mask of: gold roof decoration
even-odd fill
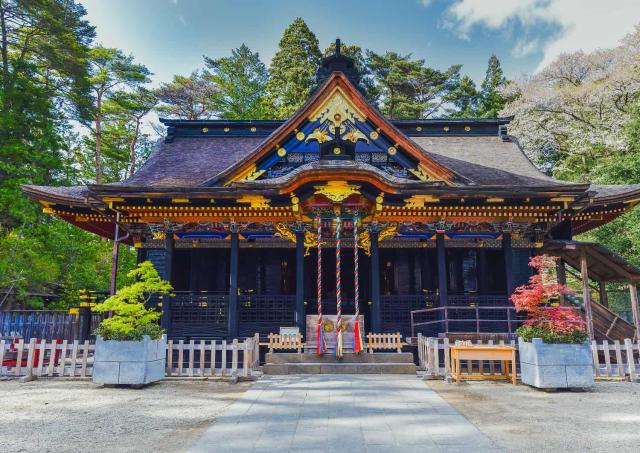
[[[369,140],[364,133],[363,134],[360,130],[353,128],[351,128],[348,132],[341,137],[342,139],[350,141],[354,143],[355,143],[360,140],[364,141],[369,144]]]
[[[267,198],[261,195],[246,195],[235,200],[239,203],[249,203],[252,208],[270,208],[270,199]]]
[[[331,140],[331,138],[329,134],[328,134],[326,130],[318,128],[316,128],[313,132],[308,135],[305,141],[308,142],[314,140],[318,140],[316,141],[320,144]]]
[[[311,121],[319,121],[321,124],[328,120],[335,126],[339,126],[346,120],[365,122],[366,117],[351,101],[344,93],[340,87],[336,86],[331,94],[325,102],[312,111],[308,118]]]
[[[346,181],[328,181],[326,185],[320,186],[315,186],[315,193],[325,196],[332,201],[338,203],[343,201],[351,195],[360,193],[360,186],[348,184]]]
[[[415,209],[418,208],[424,208],[426,203],[435,203],[439,202],[439,199],[430,195],[414,195],[409,198],[405,200],[405,208]]]

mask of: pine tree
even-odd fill
[[[485,77],[481,85],[481,96],[479,106],[478,116],[488,118],[492,118],[497,117],[500,111],[504,108],[506,101],[498,90],[506,84],[506,79],[503,73],[500,62],[496,55],[492,55],[489,59]]]
[[[124,87],[135,88],[150,81],[149,77],[151,73],[144,65],[135,63],[132,56],[125,55],[121,50],[96,46],[90,51],[90,63],[91,71],[89,79],[95,98],[93,112],[93,131],[95,146],[95,180],[98,185],[102,182],[102,135],[103,105],[117,89]]]
[[[271,106],[274,118],[286,118],[292,115],[308,98],[315,83],[315,78],[321,57],[317,38],[309,28],[302,18],[297,18],[292,24],[287,27],[279,43],[279,48],[273,59],[269,70],[270,78],[267,84],[268,102]]]
[[[220,94],[218,88],[213,84],[211,80],[199,71],[195,71],[189,76],[174,75],[173,81],[169,83],[163,83],[157,91],[157,94],[160,104],[156,109],[160,114],[172,118],[192,120],[208,119],[215,115],[216,111],[216,107],[213,100]]]
[[[449,102],[453,105],[454,109],[448,116],[452,118],[471,118],[476,117],[478,113],[479,93],[473,80],[469,76],[464,75],[449,96]]]
[[[380,95],[382,113],[390,119],[406,119],[427,118],[439,113],[448,101],[451,94],[458,84],[461,65],[453,65],[445,71],[440,71],[425,65],[425,60],[413,60],[410,55],[401,55],[395,52],[387,52],[383,54],[367,51],[367,63],[375,79]]]
[[[213,100],[216,109],[219,113],[220,118],[232,120],[261,119],[268,119],[268,114],[265,101],[268,72],[266,67],[259,57],[259,53],[254,53],[243,43],[239,48],[232,50],[232,56],[216,59],[212,59],[205,56],[205,64],[212,72],[207,76],[220,91],[219,95],[215,96]]]

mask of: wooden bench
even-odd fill
[[[368,333],[366,337],[367,341],[367,349],[369,353],[373,353],[374,350],[391,350],[395,349],[398,353],[402,353],[402,337],[400,333],[388,333],[382,334]]]
[[[300,333],[292,334],[279,334],[269,333],[268,337],[269,341],[268,344],[269,352],[271,353],[275,350],[290,350],[295,349],[299,353],[301,353],[304,346],[302,340],[302,336]]]
[[[462,343],[450,346],[451,356],[452,378],[459,383],[463,379],[503,379],[510,380],[515,385],[517,380],[516,363],[516,350],[514,347],[501,345],[473,345],[461,342]],[[465,360],[469,363],[474,360],[480,361],[500,361],[502,365],[500,374],[485,374],[481,372],[482,366],[479,373],[475,373],[470,369],[463,375],[461,372],[461,360]]]

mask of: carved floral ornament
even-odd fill
[[[333,202],[340,203],[353,194],[360,194],[360,186],[348,184],[346,181],[328,181],[326,185],[320,186],[314,186],[316,195],[317,194],[323,195]]]

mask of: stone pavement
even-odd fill
[[[228,408],[190,449],[191,453],[236,451],[265,452],[326,452],[343,451],[348,453],[363,452],[494,452],[502,451],[470,422],[415,376],[393,375],[299,375],[295,376],[266,376],[252,386],[244,395]]]

